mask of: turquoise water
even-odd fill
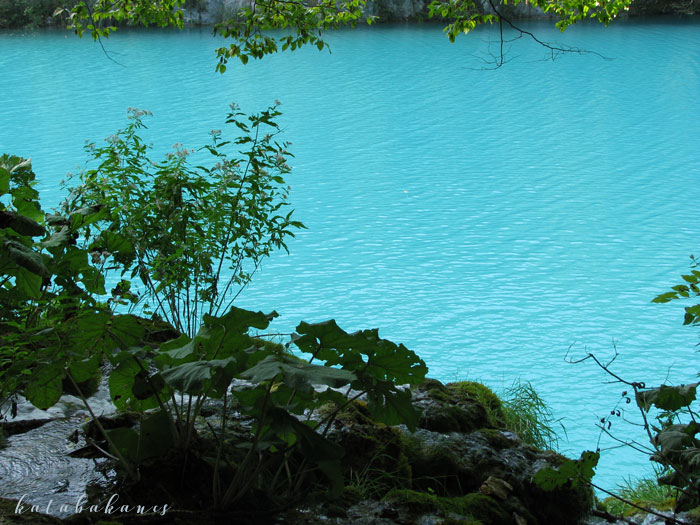
[[[615,370],[624,377],[654,384],[667,378],[676,383],[693,381],[697,372],[698,330],[682,327],[682,304],[653,305],[649,300],[678,282],[698,247],[700,184],[700,22],[649,19],[602,28],[594,25],[573,28],[562,35],[545,23],[527,24],[539,37],[597,51],[614,61],[588,54],[565,56],[551,63],[542,49],[521,39],[508,45],[509,64],[496,71],[482,69],[498,33],[487,27],[451,46],[436,25],[380,27],[331,34],[332,54],[304,50],[230,68],[224,76],[214,73],[214,39],[205,31],[116,33],[104,45],[123,66],[107,60],[97,44],[57,31],[0,33],[0,65],[2,69],[0,151],[32,157],[42,197],[51,206],[60,202],[59,180],[86,160],[81,148],[85,139],[100,140],[124,125],[128,105],[153,111],[148,137],[163,152],[177,141],[191,147],[206,143],[209,130],[222,128],[229,102],[236,101],[249,113],[281,99],[285,137],[293,142],[292,202],[307,228],[290,245],[291,255],[278,254],[268,260],[237,304],[281,313],[276,329],[289,332],[300,320],[319,321],[334,317],[347,331],[378,326],[381,335],[405,344],[426,359],[432,376],[442,380],[479,379],[499,391],[516,378],[531,382],[562,419],[568,438],[561,446],[572,455],[597,446],[596,422],[617,404],[622,390],[591,364],[567,364],[565,356],[580,358],[588,351],[611,358],[614,343],[620,353]],[[598,482],[612,488],[623,474],[640,475],[649,471],[648,461],[627,448],[604,451]],[[617,422],[612,432],[643,441],[642,433]],[[602,440],[604,450],[616,444],[610,439]]]

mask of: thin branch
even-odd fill
[[[614,60],[613,58],[605,56],[594,51],[552,43],[540,40],[531,32],[527,31],[516,25],[511,20],[498,10],[493,1],[489,0],[489,4],[493,11],[498,16],[500,37],[500,54],[495,59],[495,67],[492,69],[499,69],[506,61],[504,56],[503,45],[505,41],[503,37],[503,21],[520,35],[515,39],[526,36],[541,46],[549,50],[551,60],[555,60],[558,56],[566,53],[585,54],[591,54],[599,57],[607,61]]]
[[[669,523],[682,525],[685,523],[678,520],[673,517],[662,514],[650,508],[646,508],[632,502],[591,482],[589,480],[588,484],[592,487],[634,508],[661,518],[665,520],[664,523]],[[633,523],[635,522],[627,521],[627,523]],[[618,519],[624,519],[623,517]]]
[[[92,24],[95,29],[93,36],[96,36],[96,39],[102,50],[104,54],[109,60],[122,67],[125,68],[127,67],[113,58],[106,50],[104,46],[100,35],[97,29],[97,23],[93,16],[92,10],[90,9],[89,2],[85,2],[85,6],[87,10],[90,20]]]

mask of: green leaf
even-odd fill
[[[572,487],[589,482],[593,477],[595,473],[594,469],[597,465],[600,456],[599,452],[584,451],[579,460],[574,460],[568,459],[557,468],[542,468],[534,475],[533,480],[537,486],[546,491],[551,491],[570,483]]]
[[[137,460],[141,462],[148,458],[165,456],[170,449],[174,446],[175,440],[172,431],[173,424],[168,413],[159,410],[147,415],[141,421],[139,436],[139,444]]]
[[[24,393],[25,397],[36,407],[42,410],[46,410],[55,404],[59,399],[62,393],[62,381],[65,375],[63,367],[59,364],[52,364],[43,366],[32,372],[29,382],[25,388]]]
[[[686,450],[696,448],[697,443],[694,438],[700,429],[700,425],[694,422],[687,424],[677,424],[666,427],[655,436],[653,441],[661,450],[664,456],[660,461],[671,458],[675,461]],[[660,460],[655,457],[653,459]]]
[[[71,243],[72,239],[72,235],[69,228],[67,226],[63,226],[59,231],[53,234],[47,239],[41,242],[41,246],[45,248],[55,248],[67,245]]]
[[[274,379],[281,374],[286,385],[293,389],[306,390],[312,389],[312,385],[323,384],[335,388],[344,386],[356,379],[355,375],[350,371],[312,364],[286,356],[279,356],[271,355],[253,367],[240,374],[243,377],[257,383]]]
[[[19,290],[29,298],[35,298],[41,295],[42,278],[38,275],[24,268],[19,268],[16,273],[16,285]]]
[[[213,328],[219,326],[223,327],[228,331],[240,334],[246,334],[252,328],[263,330],[269,326],[270,321],[279,315],[274,311],[268,314],[259,311],[255,312],[235,307],[232,307],[224,316],[216,317],[208,315],[203,315],[203,322],[206,327]]]
[[[101,245],[100,247],[104,250],[111,252],[113,254],[117,254],[121,257],[131,257],[136,253],[133,244],[123,235],[119,233],[106,230],[102,232],[99,239],[96,243]]]
[[[374,419],[388,425],[392,425],[405,424],[409,430],[413,431],[417,428],[420,418],[420,412],[412,405],[412,398],[410,390],[398,390],[391,382],[377,382],[376,386],[367,392],[368,402],[368,408]]]
[[[663,385],[658,388],[637,392],[636,400],[639,407],[647,411],[653,406],[666,411],[677,411],[684,407],[689,406],[696,398],[696,389],[699,383],[688,384],[690,385],[671,386]]]
[[[86,226],[106,218],[108,214],[107,210],[103,204],[96,204],[94,205],[84,207],[71,212],[69,216],[71,224],[71,229],[75,231],[79,228]]]
[[[137,463],[139,454],[139,435],[134,429],[125,427],[112,428],[105,431],[110,439],[111,443],[119,452],[126,461]],[[113,454],[115,452],[112,448]]]
[[[222,397],[234,377],[235,359],[229,358],[220,360],[198,361],[185,363],[162,371],[161,376],[172,389],[191,395],[201,395],[206,394],[212,397]]]
[[[0,166],[0,196],[9,193],[10,176],[10,172],[4,167]]]
[[[30,237],[35,236],[44,235],[46,231],[43,226],[36,221],[12,211],[0,211],[0,224],[3,224],[21,235],[30,236]]]
[[[136,380],[136,376],[142,372],[142,367],[140,367],[133,356],[126,352],[122,352],[123,359],[118,364],[111,372],[109,378],[109,387],[112,400],[119,410],[127,410],[144,411],[159,406],[155,396],[145,399],[139,399],[133,391],[133,387]]]
[[[117,348],[126,349],[140,344],[145,334],[145,329],[136,316],[130,315],[114,315],[105,311],[85,311],[78,317],[76,330],[72,334],[72,342],[79,347],[91,349],[104,352],[108,354]]]
[[[17,265],[33,273],[42,277],[49,277],[51,274],[45,265],[41,254],[31,249],[19,242],[12,240],[5,240],[3,245],[6,255]]]
[[[183,334],[176,339],[168,341],[160,346],[158,350],[158,354],[153,360],[160,366],[172,366],[195,360],[197,357],[195,354],[195,341]]]
[[[86,381],[95,375],[99,368],[101,360],[101,353],[96,353],[85,359],[73,361],[70,363],[68,368],[71,376],[76,383],[80,383]]]
[[[658,296],[651,301],[654,303],[665,303],[678,298],[678,294],[675,292],[668,292]]]

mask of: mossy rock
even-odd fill
[[[491,426],[489,420],[487,411],[483,404],[470,395],[465,395],[459,387],[449,388],[436,380],[428,379],[412,390],[414,404],[422,413],[418,427],[441,433],[456,432],[470,432],[477,429]]]
[[[366,497],[381,497],[389,490],[396,487],[409,487],[411,482],[411,467],[405,453],[401,430],[396,428],[377,423],[367,424],[350,424],[337,434],[336,441],[346,450],[343,462],[348,480]],[[362,419],[362,415],[358,412],[355,416]]]
[[[441,505],[443,512],[453,512],[465,516],[470,517],[483,523],[493,525],[510,525],[514,522],[513,513],[509,505],[502,501],[499,501],[487,495],[479,493],[472,493],[461,497],[455,498],[441,498]]]
[[[463,402],[467,399],[476,401],[483,405],[486,410],[490,426],[503,428],[505,425],[505,417],[503,411],[503,404],[500,398],[488,387],[480,383],[471,381],[464,381],[460,382],[445,384],[445,388],[456,396]]]
[[[360,425],[375,426],[385,426],[375,421],[372,417],[366,402],[356,400],[344,406],[335,416],[335,419],[338,424],[346,426]],[[319,407],[319,414],[323,419],[334,413],[337,409],[338,405],[334,403],[329,403]]]
[[[405,435],[404,440],[406,454],[412,470],[412,487],[421,491],[430,491],[438,495],[463,494],[463,486],[465,481],[463,469],[460,463],[460,459],[452,448],[447,444],[438,443],[428,446],[414,435]],[[467,482],[474,487],[479,480],[471,480]]]

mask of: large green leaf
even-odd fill
[[[29,381],[24,391],[25,397],[36,407],[42,410],[45,410],[54,405],[59,399],[62,393],[62,381],[65,375],[63,367],[59,364],[51,364],[42,366],[33,371]]]
[[[86,381],[95,375],[100,366],[101,358],[101,353],[95,353],[90,357],[72,361],[69,365],[69,372],[74,381],[78,383]]]
[[[173,366],[198,359],[195,353],[195,341],[183,334],[179,337],[162,344],[158,350],[158,355],[153,359],[160,367]]]
[[[42,277],[33,272],[24,268],[18,268],[16,272],[16,280],[15,282],[17,289],[27,297],[34,298],[41,296]]]
[[[696,446],[694,437],[700,430],[700,425],[694,422],[687,424],[681,424],[671,425],[663,429],[655,436],[654,441],[661,449],[665,453],[679,453],[688,448]]]
[[[10,171],[1,165],[0,166],[0,196],[9,193],[10,177]]]
[[[388,425],[392,425],[405,424],[411,432],[416,429],[420,419],[420,412],[413,406],[411,393],[409,389],[403,390],[397,389],[392,383],[384,381],[378,381],[374,387],[368,390],[368,408],[374,419]]]
[[[169,413],[159,410],[147,415],[142,419],[140,427],[139,436],[138,461],[141,462],[148,458],[165,456],[169,450],[173,447],[175,440],[172,431],[172,424]]]
[[[60,230],[54,233],[47,239],[41,242],[41,246],[48,249],[52,248],[56,248],[70,244],[72,240],[72,235],[70,230],[67,226],[63,226]]]
[[[12,202],[18,214],[37,222],[42,222],[44,219],[44,214],[39,205],[38,201],[39,195],[37,191],[29,186],[21,186],[11,190],[11,193],[13,198]]]
[[[579,485],[584,485],[592,479],[595,473],[594,469],[597,465],[600,456],[599,452],[584,451],[579,460],[566,459],[558,468],[542,468],[534,475],[533,480],[537,486],[546,491],[551,491],[570,483],[572,487]]]
[[[242,334],[248,333],[250,328],[263,329],[267,328],[271,320],[279,315],[274,311],[266,315],[262,311],[255,312],[235,307],[232,307],[225,315],[218,317],[207,315],[203,316],[203,323],[207,326],[211,328],[218,326],[224,327],[227,331]]]
[[[137,463],[139,454],[139,435],[137,431],[131,428],[123,427],[105,430],[114,448],[116,448],[123,458],[128,462]]]
[[[161,376],[170,387],[180,392],[192,395],[198,395],[207,394],[212,397],[221,397],[225,393],[233,378],[236,364],[234,357],[220,360],[198,361],[184,363],[162,371]]]
[[[428,370],[426,365],[416,354],[405,347],[379,337],[376,329],[360,331],[350,334],[342,330],[333,319],[320,323],[312,324],[301,321],[292,340],[297,347],[304,352],[310,353],[330,365],[340,364],[343,368],[353,371],[362,369],[366,375],[372,375],[375,379],[389,381],[400,384],[417,384],[423,381]],[[368,377],[366,382],[373,383]]]
[[[647,390],[637,392],[636,400],[638,405],[647,412],[653,406],[666,411],[676,411],[688,406],[696,399],[696,390],[699,383],[687,384],[689,385],[671,386],[663,385],[658,388]]]
[[[313,384],[321,384],[336,388],[346,385],[357,378],[351,371],[312,364],[286,356],[270,355],[258,364],[242,373],[241,376],[257,383],[274,379],[281,374],[285,384],[292,389],[307,390],[311,389]]]
[[[139,345],[145,334],[145,329],[136,316],[130,315],[118,315],[103,311],[85,311],[78,319],[76,329],[72,335],[73,344],[108,353],[118,348],[124,349]]]
[[[143,369],[138,363],[135,358],[126,352],[122,352],[123,358],[112,371],[109,376],[109,387],[112,400],[119,410],[127,410],[144,411],[159,406],[156,397],[152,396],[142,400],[133,390],[137,375],[141,374]]]
[[[33,273],[42,277],[49,277],[50,273],[44,263],[42,256],[39,252],[35,251],[19,242],[12,240],[4,240],[3,247],[7,256],[17,265]]]

